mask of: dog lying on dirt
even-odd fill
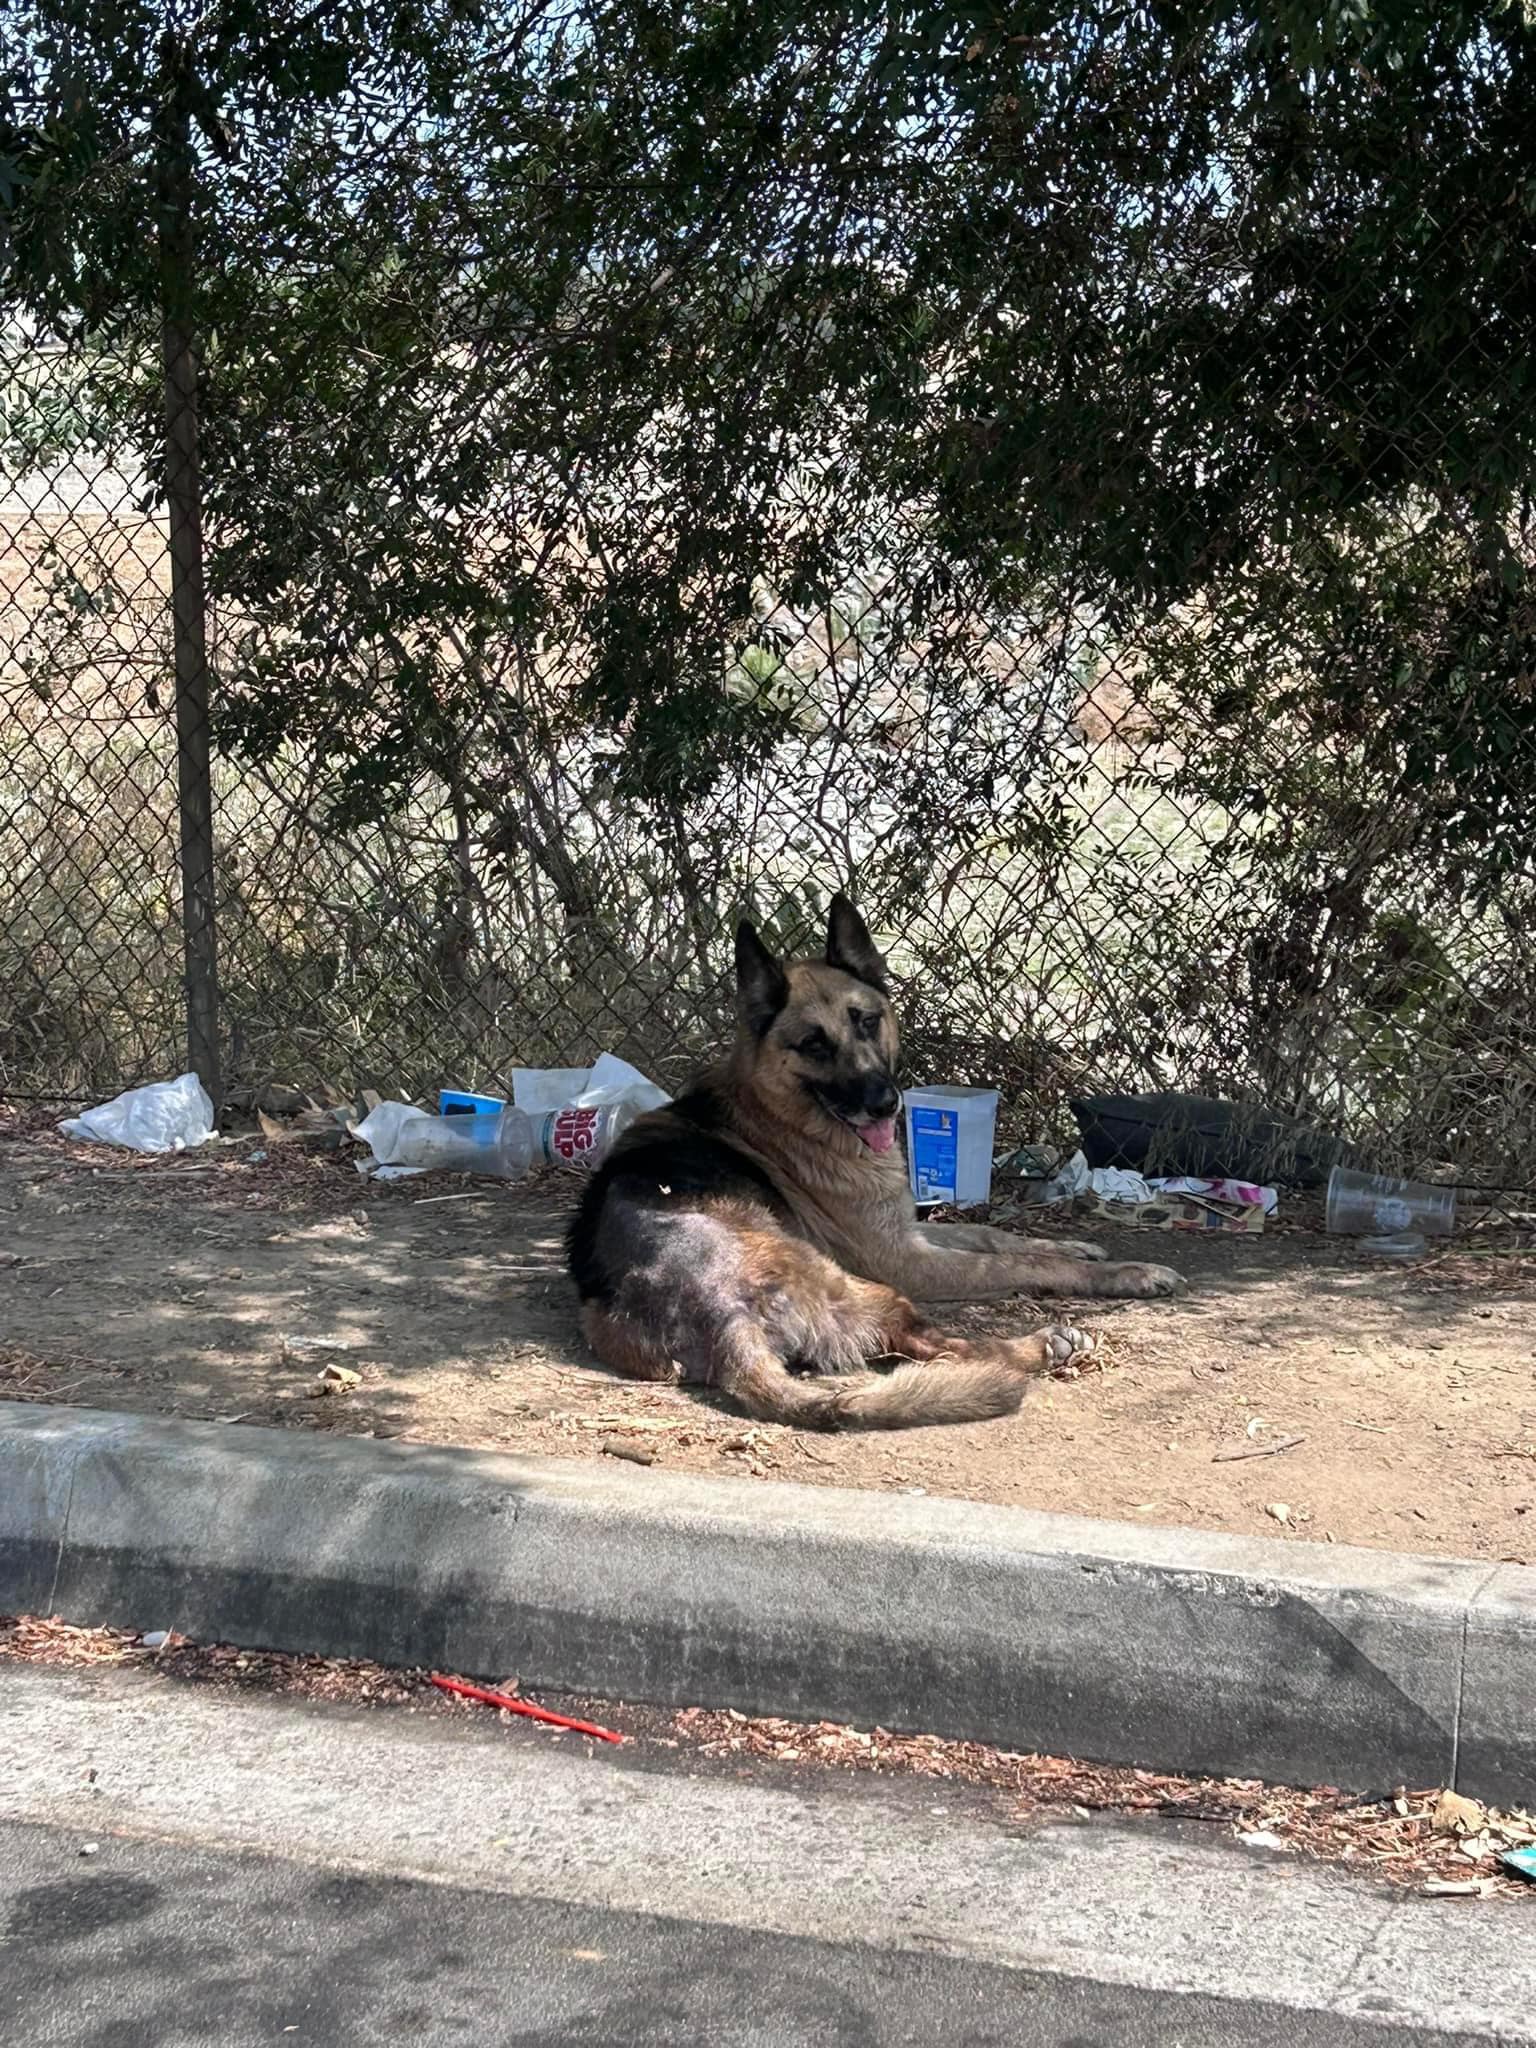
[[[666,1108],[635,1120],[591,1178],[568,1234],[568,1265],[581,1299],[583,1333],[602,1362],[631,1377],[715,1386],[756,1417],[806,1427],[890,1427],[983,1420],[1017,1410],[1029,1375],[1051,1369],[1091,1346],[1079,1331],[1057,1325],[1023,1338],[962,1338],[941,1334],[918,1313],[915,1300],[976,1300],[1006,1296],[1155,1297],[1182,1292],[1185,1282],[1160,1264],[1106,1264],[1094,1245],[1024,1238],[985,1227],[918,1223],[896,1134],[898,1037],[883,959],[851,902],[833,899],[824,958],[779,962],[747,922],[736,933],[738,1035],[730,1055]],[[909,1361],[884,1374],[863,1369],[885,1357]]]

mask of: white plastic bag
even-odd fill
[[[411,1123],[432,1119],[431,1113],[423,1109],[398,1101],[380,1101],[361,1122],[351,1126],[352,1135],[367,1144],[380,1164],[395,1163],[399,1161],[399,1140],[402,1130]]]
[[[410,1123],[423,1120],[435,1121],[427,1110],[397,1101],[383,1101],[376,1104],[360,1123],[350,1126],[351,1135],[368,1145],[373,1156],[371,1160],[356,1160],[357,1169],[366,1177],[389,1179],[409,1177],[426,1169],[400,1163],[399,1141],[402,1130]]]
[[[1154,1186],[1140,1173],[1130,1169],[1109,1167],[1090,1169],[1087,1178],[1089,1190],[1104,1200],[1130,1205],[1146,1202],[1154,1199]]]
[[[645,1112],[665,1106],[672,1098],[627,1062],[604,1052],[590,1069],[513,1069],[513,1102],[532,1116],[567,1107],[596,1107],[623,1102]]]
[[[201,1145],[214,1136],[213,1103],[195,1074],[188,1072],[174,1081],[154,1083],[129,1090],[108,1102],[59,1123],[58,1129],[67,1136],[121,1146],[142,1153],[178,1152]]]
[[[568,1106],[588,1081],[591,1069],[516,1069],[512,1070],[513,1104],[533,1117]]]
[[[1021,1184],[1025,1204],[1029,1206],[1053,1206],[1070,1201],[1087,1190],[1090,1184],[1090,1173],[1083,1153],[1077,1150],[1046,1179],[1026,1179]]]

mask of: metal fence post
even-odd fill
[[[193,169],[188,101],[189,55],[181,39],[168,30],[163,46],[166,96],[160,137],[159,244],[165,411],[165,470],[171,563],[180,854],[188,1059],[219,1111],[222,1101],[209,706],[198,431],[198,364],[193,323],[194,258]]]

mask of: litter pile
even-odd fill
[[[393,1179],[438,1169],[517,1180],[537,1165],[591,1170],[634,1117],[668,1103],[668,1095],[623,1059],[606,1052],[588,1069],[514,1069],[512,1101],[455,1088],[442,1088],[436,1112],[365,1089],[360,1104],[337,1101],[327,1108],[301,1097],[299,1126],[292,1132],[257,1111],[261,1130],[271,1143],[299,1135],[336,1143],[350,1137],[364,1148],[355,1163],[365,1178]],[[57,1124],[65,1136],[145,1153],[173,1153],[219,1142],[212,1100],[194,1073],[169,1081],[144,1085]],[[249,1155],[253,1163],[265,1158],[261,1150]]]
[[[1347,1148],[1258,1108],[1181,1095],[1086,1098],[1072,1102],[1082,1145],[1068,1155],[1040,1142],[994,1158],[997,1089],[936,1084],[906,1090],[905,1115],[909,1180],[919,1206],[987,1206],[998,1168],[1015,1205],[1025,1210],[1070,1205],[1101,1222],[1135,1229],[1258,1235],[1279,1208],[1278,1188],[1259,1174],[1263,1161],[1284,1167],[1291,1185],[1327,1184],[1327,1228],[1380,1258],[1414,1262],[1426,1254],[1428,1237],[1447,1237],[1455,1231],[1456,1187],[1359,1172],[1347,1163]],[[512,1069],[510,1098],[443,1086],[435,1111],[365,1089],[359,1104],[333,1098],[325,1107],[291,1089],[303,1107],[294,1129],[278,1127],[258,1111],[262,1132],[273,1144],[298,1136],[358,1144],[357,1172],[381,1181],[441,1170],[514,1182],[543,1167],[592,1170],[634,1118],[672,1099],[626,1060],[603,1052],[589,1068]],[[242,1141],[217,1136],[212,1101],[194,1073],[130,1090],[57,1126],[65,1136],[153,1154]]]
[[[1327,1185],[1326,1226],[1330,1234],[1353,1237],[1366,1252],[1385,1259],[1412,1260],[1424,1256],[1428,1239],[1454,1233],[1458,1189],[1449,1183],[1421,1182],[1355,1170],[1348,1146],[1259,1107],[1179,1094],[1080,1098],[1071,1103],[1082,1145],[1068,1156],[1043,1143],[1023,1147],[999,1162],[1024,1209],[1069,1203],[1104,1222],[1142,1229],[1258,1235],[1278,1208],[1277,1180],[1302,1188]]]
[[[1081,1149],[1064,1160],[1052,1147],[1036,1145],[1022,1148],[1000,1163],[1005,1173],[1015,1177],[1019,1202],[1025,1207],[1048,1207],[1070,1202],[1103,1221],[1133,1228],[1178,1231],[1216,1230],[1238,1234],[1259,1234],[1279,1205],[1275,1188],[1226,1176],[1147,1175],[1135,1169],[1116,1166],[1091,1167]]]
[[[368,1176],[389,1179],[435,1169],[487,1174],[510,1181],[521,1178],[533,1165],[589,1169],[600,1161],[629,1122],[646,1111],[664,1106],[671,1098],[630,1064],[606,1052],[588,1069],[514,1069],[512,1101],[447,1088],[441,1092],[437,1115],[398,1101],[376,1101],[352,1134],[369,1148],[369,1158],[357,1160],[358,1170]]]

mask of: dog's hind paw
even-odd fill
[[[1065,1257],[1077,1260],[1098,1262],[1106,1260],[1109,1253],[1101,1246],[1089,1241],[1049,1239],[1039,1241],[1043,1246]]]
[[[1077,1359],[1091,1354],[1096,1349],[1096,1340],[1088,1333],[1069,1325],[1055,1325],[1047,1328],[1040,1333],[1044,1370],[1057,1372]]]

